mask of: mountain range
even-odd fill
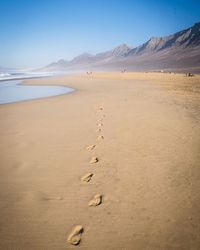
[[[47,71],[61,71],[84,70],[122,70],[126,69],[128,71],[152,71],[161,70],[176,71],[189,72],[187,71],[196,72],[200,72],[200,23],[195,23],[192,27],[168,36],[162,37],[151,37],[146,43],[134,48],[125,44],[123,44],[111,50],[94,55],[86,53],[84,53],[76,57],[69,61],[62,59],[52,63],[41,69]]]

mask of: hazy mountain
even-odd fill
[[[161,70],[161,69],[181,71],[200,71],[200,23],[196,23],[193,27],[187,29],[165,37],[153,37],[143,44],[135,48],[133,48],[125,44],[123,44],[109,51],[93,55],[86,53],[76,57],[70,61],[61,60],[55,63],[48,65],[44,70],[85,70],[89,69],[102,70],[121,70],[125,68],[128,70]]]
[[[58,60],[60,61],[54,62],[46,66],[45,69],[48,69],[49,71],[53,70],[51,71],[56,70],[54,71],[59,70],[65,70],[68,65],[68,61],[67,61],[63,59]]]
[[[125,57],[132,49],[133,48],[125,44],[123,44],[117,47],[112,50],[105,52],[97,54],[95,57],[100,60],[111,60],[115,59],[114,60],[118,58]]]
[[[131,50],[133,48],[125,44],[123,44],[111,50],[101,53],[94,55],[88,53],[84,53],[74,58],[70,61],[65,61],[67,60],[62,59],[56,62],[54,62],[46,66],[43,70],[48,71],[55,70],[53,71],[60,70],[67,70],[72,69],[76,70],[83,68],[87,66],[94,65],[101,63],[106,63],[112,61],[117,61],[115,60],[125,57]]]
[[[91,63],[93,62],[93,58],[94,56],[88,53],[84,53],[72,59],[69,64],[73,65],[74,64],[82,64]]]
[[[156,52],[168,49],[177,48],[187,49],[187,48],[191,47],[195,47],[200,45],[200,23],[197,23],[192,27],[183,31],[175,33],[176,34],[164,37],[153,37],[148,41],[142,45],[130,51],[129,55],[140,55],[145,53],[149,53]]]

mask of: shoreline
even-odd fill
[[[0,141],[0,174],[2,178],[0,185],[0,207],[1,211],[0,222],[4,230],[0,231],[0,249],[70,249],[75,248],[66,241],[75,225],[82,225],[84,229],[78,248],[85,250],[122,249],[130,250],[137,249],[198,249],[200,242],[198,229],[199,213],[199,170],[200,88],[200,76],[189,78],[176,74],[150,73],[115,73],[94,73],[89,76],[84,74],[70,75],[53,78],[24,80],[23,85],[56,86],[56,82],[77,90],[69,94],[9,104],[0,105]],[[102,203],[95,207],[87,206],[96,194],[102,195]],[[84,183],[81,179],[87,173],[93,173],[91,181]],[[96,146],[90,150],[86,149],[92,145]]]
[[[53,94],[49,96],[37,97],[31,97],[28,99],[22,100],[12,101],[5,103],[0,103],[0,105],[2,105],[13,104],[21,102],[26,102],[36,100],[50,98],[61,95],[65,95],[73,93],[76,89],[71,88],[65,85],[62,85],[56,84],[52,86],[53,85],[43,85],[39,84],[35,85],[36,84],[31,85],[27,85],[26,82],[27,79],[22,78],[24,79],[19,80],[21,79],[14,80],[15,81],[19,82],[14,85],[15,86],[24,86],[29,87],[27,86],[34,87],[40,86],[43,87],[62,87],[67,89],[65,90],[69,92],[58,94]],[[11,80],[7,80],[2,82],[6,82],[13,81],[13,79]],[[36,78],[29,78],[29,80],[35,80]],[[38,80],[38,78],[41,79],[40,77],[37,77]],[[48,78],[49,80],[49,77],[45,77]]]

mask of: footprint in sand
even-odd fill
[[[96,145],[89,145],[89,147],[88,145],[86,149],[90,151],[94,149]]]
[[[103,127],[103,124],[101,123],[97,123],[98,128],[99,127]]]
[[[101,140],[104,139],[104,136],[101,135],[97,137],[97,140]]]
[[[89,182],[91,179],[93,175],[93,173],[88,173],[84,175],[81,179],[83,182]]]
[[[98,111],[102,111],[103,109],[103,107],[100,107],[96,110]]]
[[[84,230],[82,225],[78,225],[74,227],[72,231],[68,237],[67,241],[71,244],[74,245],[78,245],[80,243],[81,239],[81,238],[83,231]]]
[[[98,194],[96,194],[91,201],[89,201],[88,205],[91,206],[97,206],[101,204],[102,202],[102,195]]]
[[[100,160],[96,157],[92,157],[90,161],[90,164],[93,164],[98,162]]]
[[[102,130],[103,129],[99,128],[98,127],[97,132],[101,132]]]

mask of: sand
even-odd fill
[[[148,73],[94,73],[90,75],[72,75],[55,78],[27,80],[25,84],[66,85],[76,89],[74,93],[55,97],[0,106],[0,211],[0,249],[31,250],[71,249],[98,250],[162,250],[195,250],[200,249],[200,103],[200,76],[186,77],[180,74]],[[100,205],[91,207],[87,205],[97,193],[103,198]],[[78,224],[82,231],[72,238],[71,232]],[[93,177],[86,183],[80,179],[91,172]],[[99,161],[90,165],[91,157],[96,157]],[[81,243],[75,247],[69,241]]]

